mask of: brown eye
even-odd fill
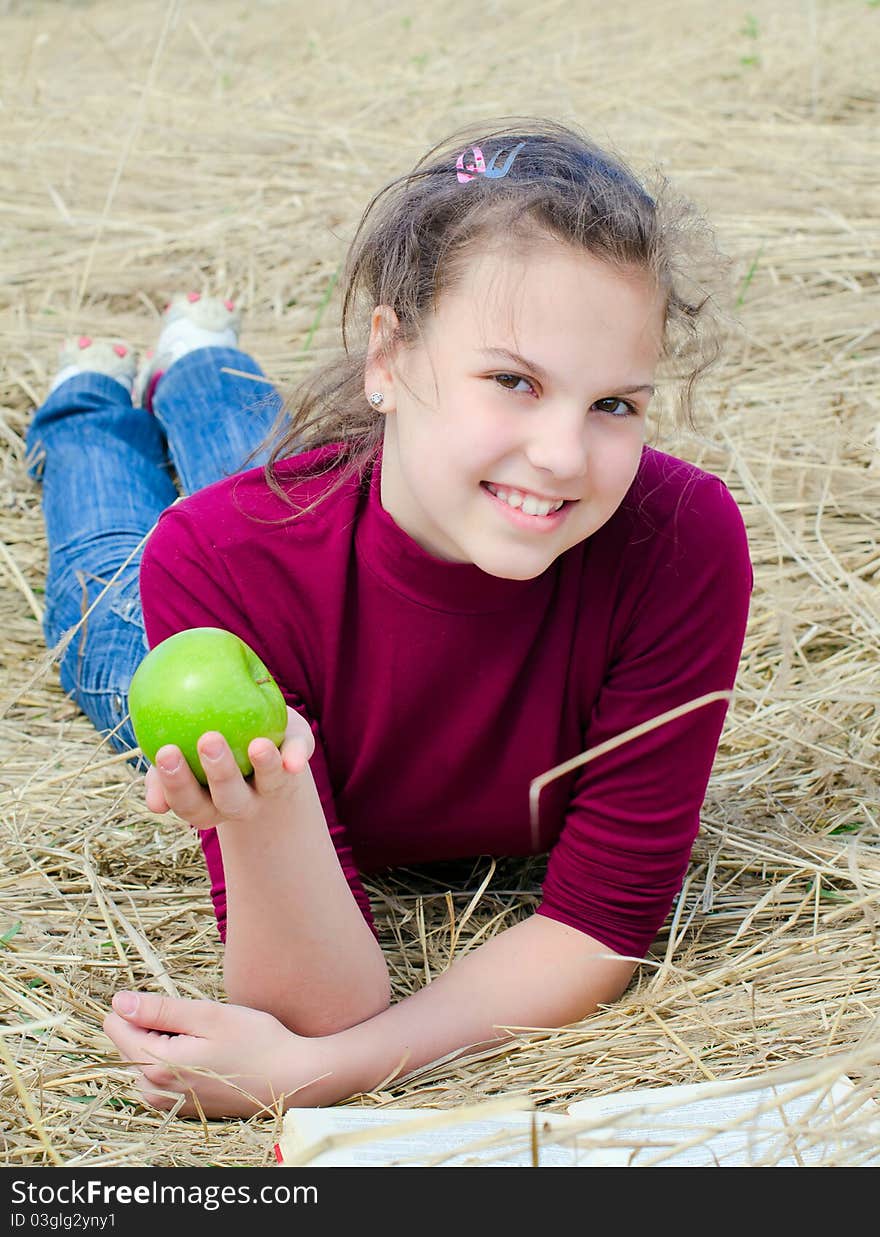
[[[625,401],[617,398],[609,398],[601,400],[595,402],[594,407],[605,413],[617,418],[622,419],[628,416],[637,415],[636,409],[632,405]]]
[[[515,391],[515,386],[511,387],[504,385],[501,380],[506,379],[515,384],[522,382],[526,383],[532,390],[531,383],[526,379],[520,376],[508,373],[499,374],[493,375],[493,379],[498,383],[506,390]],[[524,392],[514,392],[517,393],[526,393]]]

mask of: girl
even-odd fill
[[[145,650],[183,628],[212,624],[240,634],[269,667],[287,697],[289,726],[281,751],[263,737],[250,743],[254,777],[244,780],[222,735],[206,732],[198,746],[210,783],[203,789],[171,744],[146,772],[146,806],[175,814],[200,831],[224,953],[226,1004],[117,992],[103,1027],[136,1072],[145,1102],[191,1115],[249,1115],[271,1105],[330,1105],[448,1055],[463,1055],[509,1037],[508,1026],[563,1027],[619,997],[664,921],[683,880],[727,707],[725,697],[668,722],[549,783],[534,828],[528,799],[531,779],[641,723],[735,683],[753,580],[742,514],[721,479],[646,445],[647,417],[659,362],[675,356],[684,411],[704,360],[709,297],[689,290],[681,270],[694,219],[652,198],[628,169],[571,128],[532,118],[456,134],[374,197],[349,251],[342,321],[345,354],[303,386],[288,417],[238,349],[235,307],[191,294],[168,309],[158,347],[136,380],[129,349],[79,340],[28,433],[32,475],[41,477],[50,554],[46,632],[50,644],[73,632],[61,662],[61,683],[121,751],[136,745],[126,714],[126,688]],[[550,854],[538,911],[468,953],[424,989],[390,1005],[389,978],[360,876],[390,866],[478,855]],[[351,353],[346,329],[359,296],[369,316]],[[168,462],[188,496],[178,501]]]

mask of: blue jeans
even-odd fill
[[[180,497],[171,469],[185,495],[234,473],[270,431],[281,409],[281,398],[270,384],[223,372],[224,367],[263,377],[252,358],[235,349],[208,347],[184,355],[167,370],[155,391],[152,414],[133,406],[126,388],[105,374],[83,373],[65,380],[33,416],[26,439],[29,476],[42,482],[42,502],[49,552],[43,627],[47,648],[59,647],[61,685],[114,748],[122,753],[137,746],[127,707],[129,681],[148,650],[139,594],[139,569],[143,546],[159,515]],[[247,467],[264,464],[270,451],[264,447]],[[144,758],[134,756],[130,763],[145,771]]]

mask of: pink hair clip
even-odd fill
[[[495,168],[496,160],[504,148],[499,148],[492,157],[487,166],[481,148],[477,146],[472,147],[473,158],[471,162],[465,163],[466,151],[459,155],[456,163],[458,183],[466,183],[479,174],[491,179],[501,179],[507,175],[517,155],[526,143],[522,142],[513,148],[501,168]]]
[[[474,177],[470,173],[476,173],[485,174],[486,168],[484,157],[480,148],[476,146],[472,148],[474,161],[464,165],[465,152],[459,155],[456,164],[457,169],[459,169],[457,176],[459,183],[466,183]]]

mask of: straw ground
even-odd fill
[[[193,2],[0,4],[2,81],[0,345],[0,1159],[10,1165],[268,1165],[278,1121],[187,1123],[143,1109],[100,1026],[111,992],[125,986],[220,997],[220,955],[200,852],[184,826],[146,811],[140,778],[107,748],[62,691],[41,634],[46,553],[38,488],[25,476],[23,438],[66,332],[119,333],[146,347],[168,292],[193,287],[237,297],[247,309],[247,344],[277,382],[288,383],[336,345],[338,267],[361,210],[374,190],[452,128],[481,116],[533,113],[574,120],[645,168],[658,163],[710,215],[733,262],[736,290],[726,356],[702,390],[698,434],[678,432],[659,404],[651,441],[722,476],[738,499],[749,531],[756,582],[747,640],[687,879],[673,914],[621,1002],[563,1031],[520,1030],[513,1044],[463,1063],[441,1065],[361,1099],[362,1104],[446,1108],[515,1093],[553,1112],[585,1094],[715,1079],[757,1079],[781,1064],[818,1072],[845,1067],[865,1096],[876,1092],[878,1049],[878,655],[880,651],[880,351],[877,94],[880,13],[875,0],[770,0],[753,6],[677,0],[613,6],[590,2],[411,5]],[[453,958],[532,911],[543,863],[477,860],[368,882],[398,998],[438,975]],[[865,1117],[851,1114],[848,1162],[857,1162],[870,1140]]]

